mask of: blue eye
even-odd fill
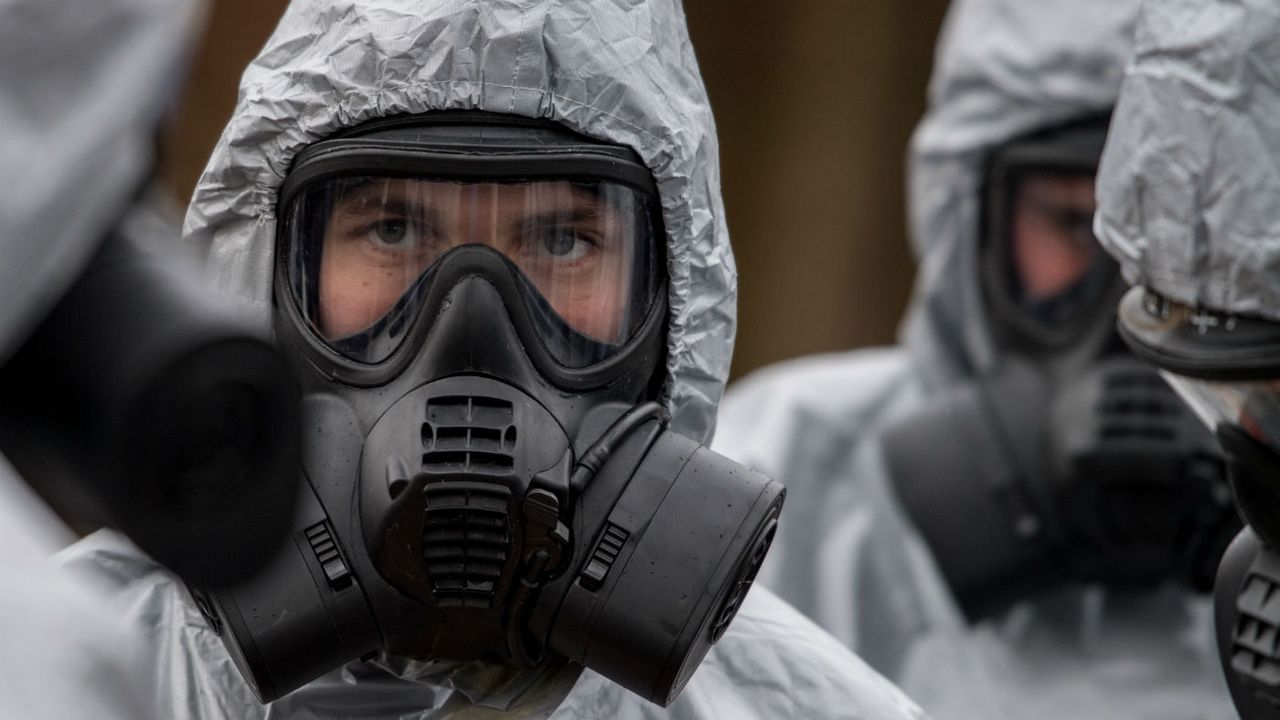
[[[594,244],[589,235],[585,234],[574,228],[554,228],[542,233],[541,242],[542,250],[557,260],[578,260],[585,256],[591,249]]]
[[[401,218],[381,220],[372,224],[369,229],[370,234],[377,243],[393,246],[401,244],[409,234],[409,223]]]

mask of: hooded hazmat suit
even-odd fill
[[[1272,58],[1280,51],[1280,7],[1264,0],[1235,3],[1153,3],[1144,8],[1135,41],[1134,60],[1128,69],[1098,178],[1099,205],[1094,227],[1101,243],[1120,263],[1126,279],[1186,305],[1280,321],[1280,287],[1276,274],[1280,219],[1275,202],[1280,186],[1280,84]]]
[[[186,0],[104,0],[89,4],[67,0],[1,0],[0,5],[0,176],[6,179],[0,192],[0,367],[14,355],[80,273],[106,233],[121,223],[150,173],[155,130],[171,89],[198,5]],[[0,455],[0,648],[0,716],[32,718],[92,717],[129,719],[151,717],[143,689],[144,664],[121,650],[126,637],[95,588],[60,572],[48,558],[74,536],[28,487],[25,479]]]
[[[1214,593],[1223,663],[1241,719],[1275,718],[1274,692],[1260,672],[1269,665],[1266,645],[1250,649],[1248,628],[1274,628],[1274,612],[1256,613],[1246,598],[1258,567],[1274,561],[1276,548],[1273,479],[1277,464],[1276,419],[1275,345],[1280,314],[1280,205],[1280,81],[1274,60],[1280,50],[1280,6],[1266,0],[1229,3],[1147,3],[1139,20],[1133,60],[1128,67],[1098,177],[1099,203],[1094,232],[1136,286],[1124,300],[1120,323],[1137,349],[1167,372],[1166,377],[1215,432],[1232,461],[1231,480],[1236,505],[1253,530],[1242,534],[1223,558]],[[1230,372],[1251,364],[1256,372],[1244,375]]]
[[[450,109],[474,109],[554,120],[581,134],[633,148],[653,173],[662,200],[670,287],[665,399],[675,430],[703,442],[711,436],[716,407],[728,369],[734,323],[736,279],[719,191],[718,152],[712,117],[677,0],[406,1],[324,2],[301,0],[290,5],[271,39],[244,75],[236,110],[197,188],[186,224],[187,239],[207,249],[213,278],[221,287],[256,304],[264,321],[269,318],[277,193],[293,157],[311,143],[372,118]],[[264,708],[257,704],[218,640],[175,580],[118,538],[104,533],[81,542],[64,560],[116,587],[116,608],[137,627],[140,640],[158,657],[156,692],[161,705],[184,717],[347,717],[764,718],[911,718],[923,715],[908,699],[823,632],[765,590],[752,591],[732,626],[670,709],[655,707],[588,671],[536,678],[480,663],[420,663],[391,658],[349,665]]]
[[[1233,718],[1213,648],[1209,600],[1172,587],[1121,593],[1076,584],[1037,597],[969,626],[925,545],[892,494],[881,434],[897,421],[924,410],[953,384],[991,372],[1007,352],[995,339],[980,284],[979,225],[983,161],[996,147],[1032,132],[1107,110],[1115,104],[1138,3],[1107,0],[960,0],[952,4],[938,47],[927,113],[914,136],[910,152],[910,216],[919,271],[900,346],[803,359],[758,372],[735,385],[722,404],[716,450],[786,482],[789,507],[760,580],[811,616],[939,718]]]

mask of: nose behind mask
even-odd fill
[[[668,430],[658,404],[638,402],[656,365],[652,357],[642,378],[618,376],[576,391],[557,385],[532,358],[539,335],[517,269],[491,249],[471,246],[445,256],[407,341],[421,347],[387,385],[364,389],[317,382],[306,401],[304,468],[308,490],[290,532],[293,540],[254,581],[224,591],[196,592],[202,607],[261,701],[268,702],[349,661],[386,654],[422,660],[482,660],[529,668],[563,657],[587,666],[655,703],[670,704],[732,619],[770,545],[783,499],[783,487]],[[662,337],[666,308],[658,308],[646,331]]]
[[[1229,500],[1222,463],[1214,449],[1212,438],[1153,371],[1128,357],[1110,357],[1058,384],[1030,364],[1011,355],[997,375],[960,385],[931,408],[895,425],[884,434],[886,460],[899,501],[924,537],[966,616],[975,621],[1031,594],[1069,580],[1139,587],[1170,578],[1204,591],[1210,587],[1220,553],[1239,526]]]

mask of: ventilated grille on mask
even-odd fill
[[[422,549],[436,604],[442,607],[463,607],[488,608],[492,606],[496,587],[508,555],[510,540],[508,517],[509,490],[501,484],[449,481],[426,485],[426,519],[423,530]]]
[[[435,602],[440,607],[492,608],[498,583],[510,552],[511,538],[509,514],[511,491],[500,478],[513,472],[513,452],[517,438],[511,402],[487,397],[444,396],[429,399],[421,431],[423,444],[422,471],[429,479],[425,486],[426,514],[423,528],[422,551]]]
[[[430,399],[427,406],[426,420],[422,425],[422,438],[425,451],[422,458],[424,472],[430,474],[473,473],[487,475],[505,475],[511,472],[513,465],[512,453],[518,435],[513,422],[513,405],[509,402],[493,398],[477,397],[444,396]]]
[[[749,553],[746,563],[740,571],[728,595],[723,602],[711,626],[710,633],[711,642],[718,641],[736,615],[762,564],[772,543],[777,525],[775,518],[767,527]]]
[[[1280,568],[1263,556],[1250,568],[1243,589],[1237,600],[1238,620],[1233,630],[1230,663],[1235,672],[1275,691],[1280,688],[1280,591]]]

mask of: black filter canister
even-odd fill
[[[616,503],[564,600],[552,632],[551,647],[651,701],[666,706],[677,696],[712,645],[721,636],[740,605],[771,542],[785,494],[781,484],[702,447],[678,434],[665,432],[658,437]]]
[[[257,571],[264,559],[264,550],[282,542],[299,488],[299,394],[292,375],[262,329],[217,298],[191,270],[123,235],[108,239],[70,290],[0,373],[0,447],[20,471],[67,519],[111,524],[129,535],[140,547],[188,581],[213,586],[239,581]],[[59,505],[61,478],[73,478],[81,508]]]
[[[289,540],[274,554],[261,573],[230,588],[209,591],[193,590],[193,597],[212,629],[219,634],[244,678],[261,702],[271,702],[336,667],[380,649],[382,640],[370,606],[355,575],[355,569],[340,545],[331,525],[313,491],[305,489]]]

